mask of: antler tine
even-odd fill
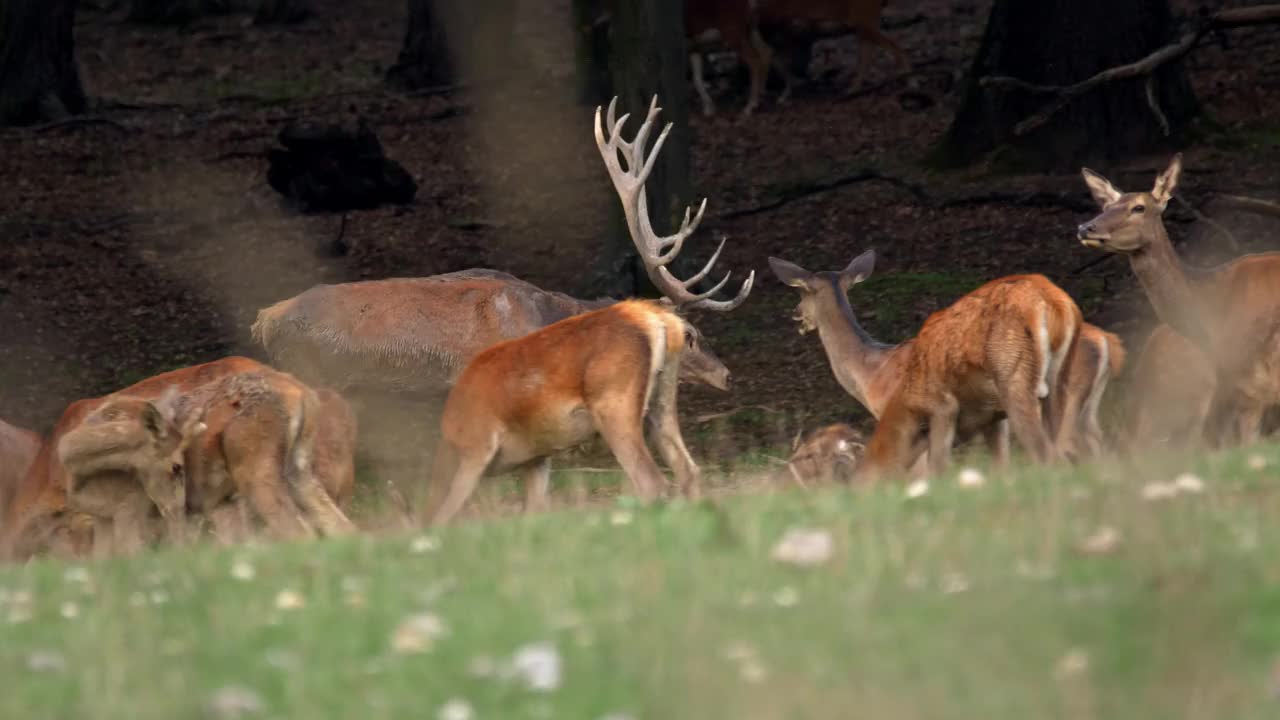
[[[682,223],[675,233],[663,237],[654,231],[649,213],[644,185],[656,165],[657,158],[674,124],[667,123],[646,155],[645,144],[661,109],[654,94],[643,123],[631,141],[622,139],[623,127],[629,115],[615,121],[617,97],[611,99],[605,116],[610,126],[610,135],[606,140],[601,120],[601,107],[596,108],[594,135],[596,142],[623,207],[631,237],[649,277],[657,288],[673,303],[682,307],[724,311],[732,310],[743,303],[753,287],[754,271],[750,272],[735,298],[727,301],[716,301],[709,298],[724,287],[732,276],[729,272],[714,287],[701,294],[691,293],[688,288],[707,277],[718,260],[725,244],[723,239],[710,259],[698,273],[684,281],[674,278],[666,266],[677,257],[685,242],[698,228],[705,214],[707,199],[703,199],[695,215],[686,207]],[[621,161],[627,162],[626,171],[621,168]]]

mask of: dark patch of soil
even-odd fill
[[[255,27],[243,16],[209,17],[179,30],[130,25],[118,14],[82,9],[75,30],[87,89],[102,102],[94,113],[109,121],[0,132],[0,417],[45,430],[70,400],[111,391],[156,372],[236,352],[262,358],[247,333],[257,309],[321,282],[436,274],[480,265],[508,271],[550,289],[579,290],[596,253],[613,196],[590,135],[591,109],[572,103],[568,2],[526,3],[516,44],[527,59],[494,90],[418,96],[388,93],[380,78],[399,50],[405,10],[402,0],[352,3],[325,0],[312,19],[295,26]],[[730,394],[691,389],[681,395],[687,435],[705,437],[712,426],[731,430],[730,446],[695,442],[695,451],[731,451],[833,420],[865,421],[866,416],[833,380],[816,336],[799,337],[790,318],[797,297],[768,274],[766,256],[776,254],[815,270],[839,268],[868,246],[879,250],[878,282],[852,293],[855,310],[888,341],[909,337],[929,313],[953,301],[969,283],[1017,272],[1043,272],[1076,296],[1089,320],[1122,333],[1136,351],[1152,316],[1125,263],[1114,258],[1080,270],[1099,257],[1074,241],[1074,226],[1091,214],[1079,175],[934,174],[923,169],[921,158],[950,122],[959,79],[976,48],[989,3],[923,0],[888,7],[889,29],[920,67],[911,80],[893,79],[889,57],[878,55],[867,77],[879,89],[844,102],[827,92],[807,93],[740,120],[741,95],[721,95],[716,118],[693,117],[695,191],[710,198],[707,222],[688,252],[706,258],[720,235],[730,238],[720,264],[740,278],[755,269],[758,287],[746,305],[729,315],[703,313],[694,318],[735,376]],[[1197,205],[1215,191],[1280,198],[1280,30],[1269,28],[1231,32],[1230,48],[1204,47],[1188,61],[1195,88],[1219,127],[1188,151],[1183,197]],[[355,113],[371,121],[389,157],[407,167],[420,187],[412,204],[337,215],[298,216],[267,186],[265,152],[288,121],[348,122]],[[1179,206],[1169,211],[1172,235],[1201,263],[1280,244],[1280,223],[1241,215],[1217,217],[1242,243],[1236,250]],[[865,167],[924,188],[928,202],[891,183],[870,180],[819,193],[756,214],[723,216]],[[1145,186],[1168,158],[1152,156],[1109,171],[1121,186]],[[824,44],[817,63],[851,61],[852,38]],[[347,256],[329,253],[341,228]]]

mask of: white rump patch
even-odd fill
[[[1036,393],[1039,398],[1046,398],[1049,394],[1048,378],[1052,359],[1049,334],[1047,326],[1047,308],[1042,305],[1040,310],[1039,325],[1036,331],[1036,337],[1039,353],[1040,364],[1038,381]]]

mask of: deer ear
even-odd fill
[[[143,408],[142,412],[141,421],[145,430],[157,439],[162,439],[166,433],[166,428],[167,422],[161,410],[157,407],[155,403],[147,402]]]
[[[1118,199],[1123,193],[1104,177],[1088,168],[1081,168],[1082,175],[1096,203],[1103,208]]]
[[[1167,204],[1176,188],[1182,168],[1182,153],[1176,153],[1166,170],[1156,178],[1151,195],[1162,204]]]
[[[770,256],[767,260],[772,271],[781,282],[792,287],[807,288],[809,280],[813,274],[795,264],[782,259]]]
[[[841,282],[847,286],[863,282],[871,275],[875,267],[876,254],[874,249],[868,249],[852,261],[841,273]]]

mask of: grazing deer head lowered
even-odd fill
[[[484,475],[518,469],[524,478],[526,510],[545,504],[551,457],[600,433],[626,473],[636,494],[646,501],[656,497],[665,481],[645,442],[645,421],[654,431],[660,453],[674,471],[685,494],[698,494],[700,472],[684,445],[677,418],[678,375],[689,368],[683,358],[703,351],[693,327],[676,313],[677,308],[698,307],[725,313],[741,305],[751,291],[755,273],[750,274],[735,298],[725,301],[711,299],[728,282],[728,276],[706,292],[694,293],[688,289],[709,273],[724,243],[701,270],[688,280],[677,280],[667,268],[696,228],[706,206],[705,199],[696,217],[686,211],[684,221],[674,235],[658,236],[650,224],[644,187],[670,126],[659,136],[647,158],[644,145],[659,111],[655,96],[646,119],[631,142],[621,139],[620,131],[628,116],[614,120],[615,97],[607,113],[611,133],[606,140],[599,107],[594,121],[597,146],[623,206],[628,228],[649,276],[666,297],[662,301],[628,300],[569,318],[480,352],[463,370],[446,401],[442,424],[443,444],[437,456],[422,518],[432,524],[446,522],[456,514]]]

